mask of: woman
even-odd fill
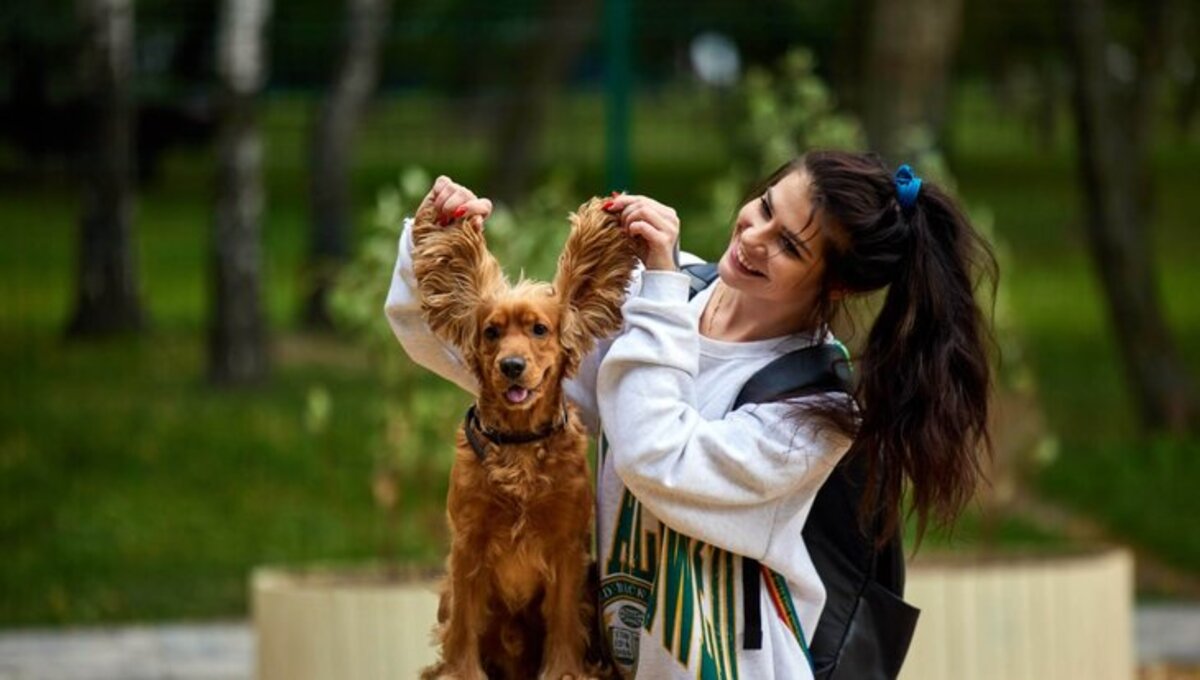
[[[986,447],[987,400],[990,380],[984,321],[973,295],[973,267],[994,264],[985,245],[944,192],[904,171],[894,177],[873,157],[839,152],[811,152],[775,171],[738,211],[729,246],[718,263],[720,280],[689,299],[689,278],[675,266],[679,221],[674,210],[644,196],[618,194],[606,206],[638,245],[644,266],[623,309],[626,328],[587,359],[567,391],[600,441],[597,527],[601,627],[613,661],[627,678],[743,677],[760,679],[813,677],[808,648],[826,595],[801,535],[816,493],[843,456],[866,460],[867,482],[861,509],[882,545],[898,531],[901,496],[907,487],[921,531],[929,518],[950,522],[974,491],[980,451]],[[832,392],[730,409],[743,383],[769,362],[802,346],[836,342],[828,327],[842,300],[885,288],[886,298],[857,360],[854,396]],[[451,352],[437,342],[419,320],[407,229],[385,311],[398,337],[413,359],[473,391],[472,380]],[[740,556],[756,559],[763,567],[761,644],[745,645]],[[427,196],[447,217],[490,214],[490,202],[441,177]]]

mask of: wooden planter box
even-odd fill
[[[905,680],[1006,680],[1045,679],[1130,680],[1134,673],[1133,624],[1133,559],[1127,551],[1115,549],[1089,553],[984,559],[922,559],[909,568],[906,599],[923,611],[901,677]],[[415,678],[436,657],[430,634],[436,618],[437,598],[434,574],[414,572],[388,583],[377,570],[356,572],[328,570],[290,571],[264,568],[252,575],[253,615],[258,647],[257,676],[258,680],[388,680]]]
[[[388,577],[378,569],[315,569],[300,571],[266,568],[257,570],[251,578],[253,620],[257,642],[256,677],[260,680],[390,680],[417,678],[420,670],[435,661],[436,655],[431,639],[437,608],[436,579],[431,572],[410,571],[399,578]]]
[[[909,568],[905,599],[923,610],[900,678],[914,680],[1010,680],[1062,678],[1085,678],[1089,680],[1130,680],[1136,671],[1133,643],[1133,557],[1123,549],[1107,549],[1088,553],[983,559],[920,560]]]

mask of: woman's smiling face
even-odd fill
[[[744,205],[738,212],[730,245],[719,261],[718,270],[723,282],[742,293],[766,301],[806,308],[815,301],[820,289],[824,266],[823,256],[826,237],[812,206],[810,181],[806,171],[799,169],[780,179],[760,196]]]

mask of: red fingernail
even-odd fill
[[[609,200],[602,205],[602,209],[606,211],[610,211],[613,207],[615,201]]]
[[[467,210],[467,206],[460,206],[453,211],[453,218],[461,218],[466,214]]]

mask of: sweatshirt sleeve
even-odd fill
[[[699,341],[687,304],[688,276],[672,272],[646,272],[640,295],[625,305],[626,331],[614,341],[600,367],[597,380],[599,410],[615,471],[638,500],[664,524],[709,544],[758,559],[766,554],[781,502],[803,496],[811,500],[848,443],[833,436],[817,436],[812,428],[801,426],[790,417],[799,400],[746,405],[717,420],[706,420],[695,407],[694,382],[699,366]]]
[[[398,255],[384,309],[387,320],[394,334],[410,358],[417,363],[459,386],[471,394],[478,394],[478,384],[467,365],[455,349],[438,338],[427,325],[421,314],[419,294],[412,261],[412,218],[407,218],[398,245]]]

